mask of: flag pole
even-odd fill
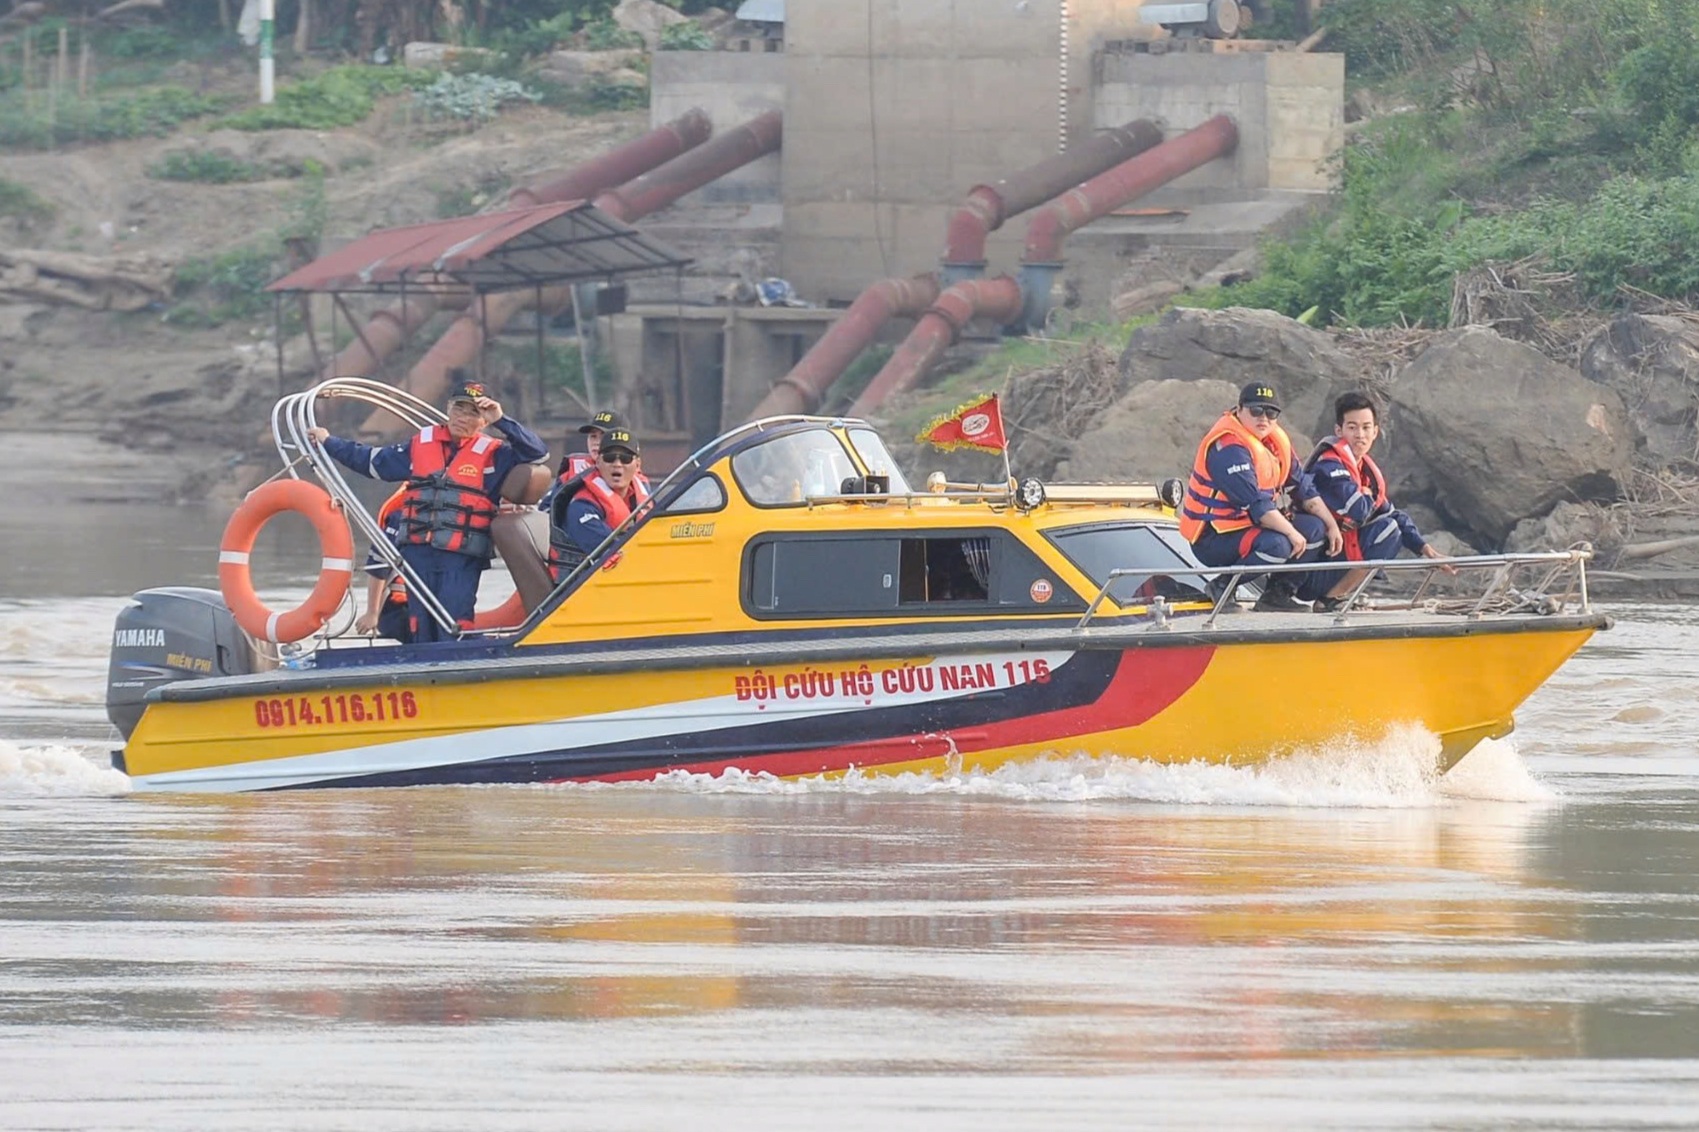
[[[1009,444],[1006,428],[1003,421],[999,394],[993,394],[993,402],[996,408],[998,429],[1002,439],[1001,449],[1005,468],[1005,488],[1011,500],[1016,486],[1010,463]]]

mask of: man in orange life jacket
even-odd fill
[[[1384,476],[1368,453],[1378,437],[1378,410],[1372,396],[1354,390],[1340,395],[1335,402],[1336,432],[1319,443],[1306,464],[1306,471],[1343,531],[1343,548],[1331,559],[1372,562],[1395,558],[1401,547],[1428,558],[1443,557],[1424,538],[1411,517],[1389,504]],[[1357,570],[1339,574],[1318,574],[1312,584],[1315,611],[1332,613],[1369,572]],[[1443,566],[1445,572],[1455,574],[1455,567]]]
[[[594,414],[589,422],[579,428],[578,432],[584,435],[587,452],[570,453],[562,457],[555,481],[538,503],[539,509],[552,514],[554,499],[571,484],[570,493],[577,490],[577,482],[595,470],[601,441],[606,432],[615,429],[630,431],[619,414],[611,410],[603,410]],[[634,478],[646,494],[650,483],[639,469]],[[640,459],[637,468],[641,468]]]
[[[516,465],[547,459],[548,449],[530,429],[504,416],[500,403],[488,397],[482,383],[462,381],[449,396],[446,426],[431,425],[409,440],[380,448],[332,436],[321,427],[311,433],[331,457],[357,473],[388,481],[408,481],[402,504],[399,542],[402,556],[457,624],[471,625],[479,580],[494,553],[489,524],[497,513],[499,486]],[[452,639],[410,589],[408,595],[409,626],[415,643]],[[482,434],[485,427],[494,427],[504,439]]]
[[[1325,545],[1329,553],[1337,553],[1343,541],[1336,521],[1293,456],[1289,438],[1276,421],[1281,412],[1276,391],[1269,382],[1253,382],[1242,389],[1237,406],[1221,415],[1200,444],[1179,512],[1181,530],[1203,565],[1222,567],[1261,563],[1272,565],[1316,560]],[[1287,611],[1307,609],[1295,599],[1302,577],[1294,574],[1270,575],[1256,609]],[[1284,491],[1306,514],[1284,515],[1276,499]]]
[[[594,551],[627,517],[650,497],[647,484],[637,471],[641,448],[628,430],[614,427],[602,436],[595,470],[567,483],[554,503],[551,519],[550,567],[557,581]],[[618,554],[605,561],[603,569],[617,565]]]

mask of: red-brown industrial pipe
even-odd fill
[[[618,189],[598,195],[594,206],[628,223],[676,201],[680,197],[776,149],[782,142],[782,112],[770,111],[687,152]],[[485,296],[451,324],[408,374],[404,387],[421,399],[435,403],[446,390],[450,368],[468,365],[517,312],[534,306],[545,315],[554,313],[571,301],[571,286],[544,287],[540,299],[536,291],[506,292]],[[386,410],[372,413],[361,427],[365,433],[391,430],[398,422]]]
[[[1068,234],[1130,201],[1236,149],[1239,134],[1231,116],[1219,115],[1180,136],[1159,145],[1058,196],[1037,213],[1029,223],[1022,263],[1046,264],[1060,261],[1061,245]]]
[[[817,409],[827,389],[877,336],[884,324],[895,316],[918,316],[939,298],[940,284],[936,274],[929,273],[908,278],[886,279],[867,287],[786,376],[779,380],[751,414],[751,420],[769,416],[811,412]]]
[[[976,317],[988,317],[1001,326],[1014,320],[1021,310],[1023,299],[1021,287],[1011,276],[1000,276],[962,281],[946,288],[845,415],[865,416],[891,395],[911,388],[937,361]]]
[[[778,150],[782,142],[782,113],[774,109],[612,190],[604,192],[594,198],[594,206],[627,223],[666,207],[684,195],[760,157]]]
[[[703,110],[695,108],[644,135],[596,157],[563,174],[511,191],[506,207],[525,207],[566,200],[583,199],[637,176],[703,143],[712,133],[712,123]],[[372,315],[350,344],[329,362],[320,378],[370,376],[396,349],[441,309],[459,304],[444,303],[441,295],[421,288],[419,293]]]
[[[521,208],[562,201],[591,199],[597,194],[624,183],[704,143],[713,134],[712,122],[702,109],[692,108],[683,115],[637,138],[567,171],[545,174],[530,185],[516,187],[509,194],[507,208]]]
[[[1128,159],[1161,144],[1161,128],[1142,118],[1098,133],[1078,145],[992,184],[975,186],[949,219],[943,261],[946,277],[978,275],[984,270],[986,237],[1011,217],[1026,211]]]

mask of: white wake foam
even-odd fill
[[[109,766],[101,766],[89,752],[62,745],[27,746],[0,739],[0,795],[47,796],[111,796],[130,792],[130,782],[127,776]]]
[[[1439,738],[1416,725],[1399,725],[1374,742],[1344,739],[1255,766],[1230,766],[1199,761],[1167,765],[1129,757],[1054,756],[986,772],[881,776],[852,771],[838,778],[814,777],[792,780],[734,769],[715,775],[669,772],[648,783],[592,784],[587,789],[663,788],[695,793],[759,793],[782,794],[820,792],[972,795],[1041,802],[1124,801],[1187,805],[1403,809],[1442,807],[1462,799],[1531,803],[1553,800],[1557,793],[1535,779],[1511,742],[1487,740],[1445,776],[1438,774]]]

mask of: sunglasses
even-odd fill
[[[1253,418],[1265,418],[1272,421],[1278,418],[1281,414],[1281,410],[1275,407],[1259,405],[1246,406],[1247,410]]]
[[[600,458],[614,464],[634,464],[638,457],[632,453],[618,450],[610,451],[605,449],[600,452]]]

